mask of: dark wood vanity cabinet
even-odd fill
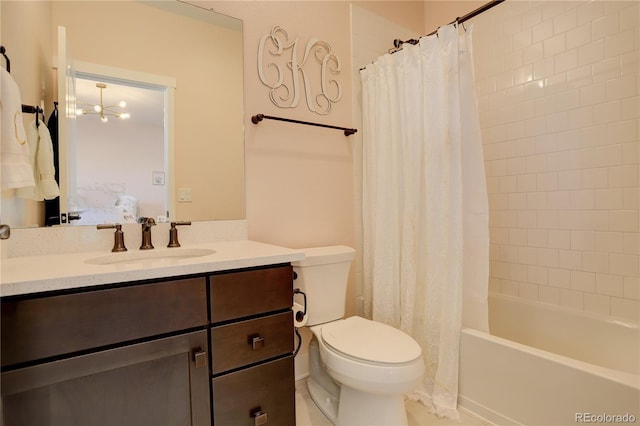
[[[69,291],[1,298],[0,424],[5,426],[71,424],[99,426],[125,425],[187,426],[295,425],[292,298],[292,269],[288,264],[175,279],[130,283]]]
[[[245,426],[268,425],[295,426],[295,394],[293,348],[293,320],[291,308],[293,297],[293,282],[291,265],[212,275],[210,279],[210,300],[212,324],[211,330],[212,352],[212,393],[214,426]]]

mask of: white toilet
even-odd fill
[[[421,348],[414,339],[399,330],[387,325],[356,316],[343,319],[349,270],[356,251],[345,245],[304,249],[305,259],[291,263],[297,276],[294,285],[306,294],[308,320],[307,325],[313,333],[309,348],[310,375],[307,382],[311,398],[324,414],[337,426],[368,426],[379,425],[398,426],[407,425],[403,394],[413,389],[423,376],[424,370]]]

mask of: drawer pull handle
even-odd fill
[[[264,337],[263,337],[258,334],[254,334],[249,336],[248,341],[252,348],[252,350],[256,350],[264,347],[265,345],[265,341]]]
[[[194,357],[195,367],[198,368],[206,367],[207,363],[206,361],[207,355],[206,351],[198,351],[194,353]]]
[[[254,420],[254,426],[259,426],[264,425],[268,423],[268,417],[267,413],[262,411],[260,407],[256,407],[258,408],[255,408],[250,411],[250,415]]]

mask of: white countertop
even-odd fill
[[[15,257],[1,260],[0,283],[0,296],[8,296],[69,289],[124,282],[186,275],[291,262],[303,259],[305,252],[248,240],[225,241],[201,244],[190,244],[186,247],[176,248],[157,248],[153,250],[156,255],[163,251],[171,251],[172,254],[181,249],[213,249],[215,253],[201,257],[148,259],[125,263],[118,263],[98,265],[86,263],[87,260],[108,255],[116,256],[120,254],[107,251]],[[130,250],[121,254],[129,256],[138,249]]]

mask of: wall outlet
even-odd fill
[[[181,188],[183,189],[178,189],[178,202],[191,202],[192,200],[192,190],[189,188]]]

